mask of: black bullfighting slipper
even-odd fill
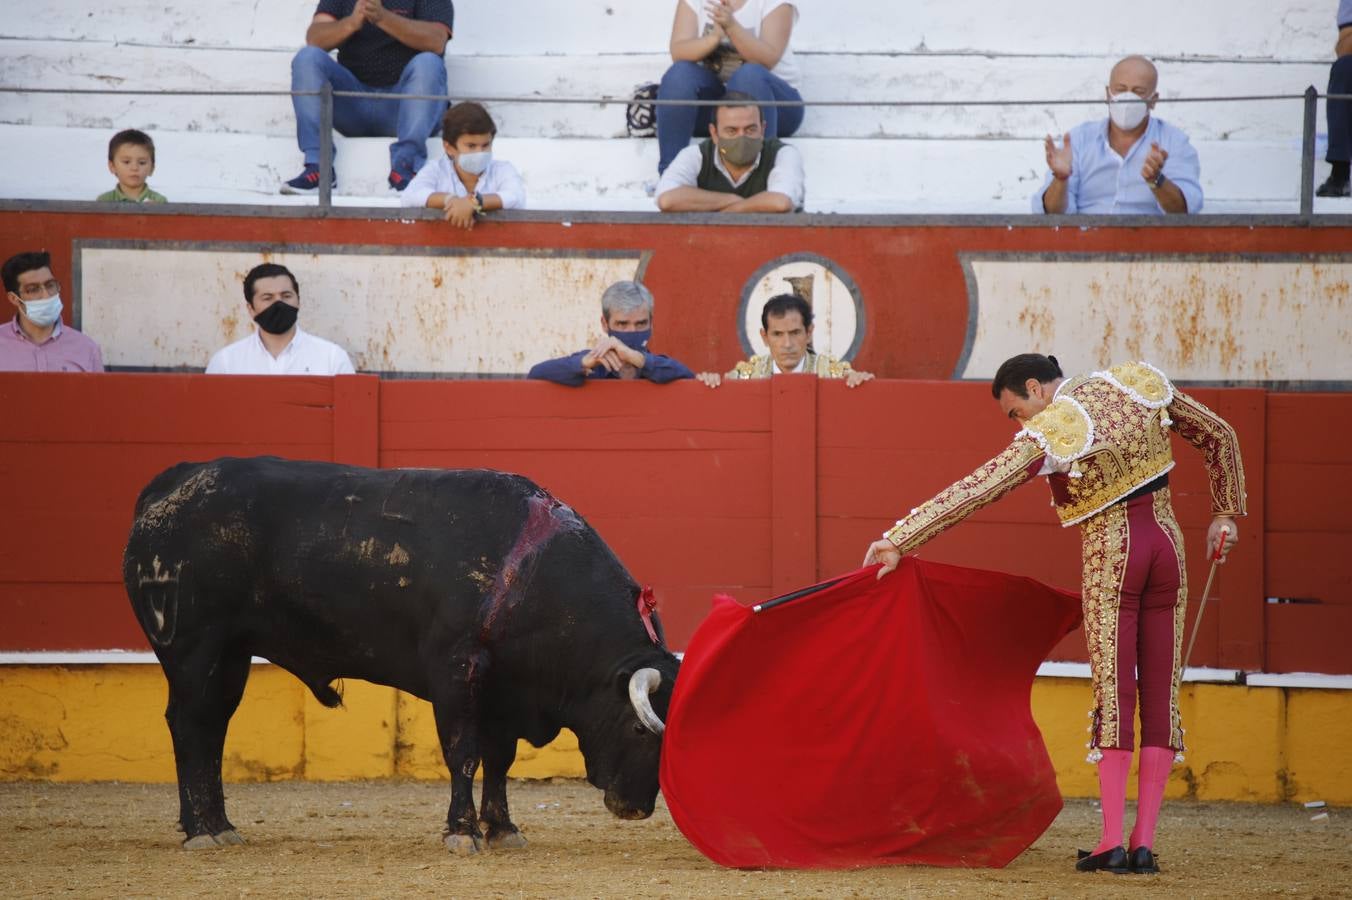
[[[1106,871],[1115,874],[1125,874],[1130,871],[1128,857],[1125,848],[1119,845],[1101,853],[1083,856],[1076,862],[1076,869],[1083,872]]]
[[[1150,848],[1143,846],[1132,849],[1129,855],[1129,864],[1131,872],[1137,874],[1158,874],[1160,870],[1158,865],[1157,858]]]

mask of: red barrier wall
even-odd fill
[[[599,530],[641,582],[654,584],[672,645],[681,649],[718,590],[757,600],[857,566],[867,544],[897,515],[994,454],[1011,435],[982,384],[880,381],[854,389],[802,376],[729,384],[713,392],[698,384],[595,384],[579,390],[532,382],[381,381],[369,375],[338,378],[215,378],[193,375],[0,375],[0,481],[5,485],[0,513],[0,650],[144,648],[120,584],[120,558],[136,494],[155,473],[180,460],[266,453],[380,466],[487,466],[527,474],[571,504]],[[1197,389],[1190,392],[1234,423],[1245,453],[1251,516],[1241,523],[1241,549],[1220,573],[1192,662],[1250,670],[1352,673],[1352,564],[1345,511],[1352,505],[1352,463],[1341,449],[1352,436],[1352,395]],[[1057,526],[1043,485],[1026,486],[922,550],[931,559],[1024,573],[1064,587],[1078,582],[1078,536]],[[1207,571],[1199,549],[1210,503],[1198,454],[1182,446],[1172,483],[1190,551],[1189,574],[1197,597]],[[1055,659],[1083,660],[1084,640],[1076,634],[1056,648]],[[1265,604],[1267,596],[1317,598],[1321,603]]]
[[[107,205],[88,204],[88,213],[68,204],[59,211],[0,209],[0,257],[41,247],[54,252],[53,267],[64,285],[72,285],[72,249],[74,240],[113,240],[229,242],[280,250],[304,245],[347,246],[511,248],[542,252],[553,250],[627,250],[651,255],[643,280],[657,295],[657,347],[697,370],[725,371],[744,356],[733,328],[745,284],[764,263],[789,254],[812,253],[832,259],[852,277],[867,305],[868,324],[855,366],[888,378],[951,379],[969,326],[969,295],[960,253],[1137,254],[1222,254],[1234,256],[1346,253],[1349,228],[1256,223],[1221,225],[1202,217],[1189,224],[1063,227],[1028,216],[993,221],[967,217],[933,220],[829,216],[719,218],[664,217],[644,214],[529,214],[526,220],[487,220],[467,234],[436,219],[399,219],[408,212],[338,211],[328,219],[303,213],[179,213],[171,207],[151,213],[110,210]],[[1207,354],[1227,337],[1209,330],[1188,337],[1194,353]],[[1185,310],[1214,302],[1200,285],[1195,296],[1173,298]]]

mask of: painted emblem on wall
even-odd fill
[[[864,308],[860,291],[851,277],[836,262],[817,254],[795,253],[773,259],[759,268],[748,280],[743,288],[738,320],[739,335],[743,349],[749,355],[768,353],[768,349],[761,337],[761,311],[766,301],[779,294],[795,294],[806,300],[813,310],[814,327],[813,346],[818,353],[827,353],[840,359],[851,360],[861,347],[866,328]]]

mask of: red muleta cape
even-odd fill
[[[688,645],[670,704],[661,761],[661,786],[673,819],[686,837],[709,859],[728,867],[842,868],[886,864],[1003,867],[1036,841],[1063,806],[1051,762],[1029,707],[1032,680],[1049,650],[1079,623],[1079,597],[1022,577],[906,559],[895,572],[878,582],[875,567],[855,572],[822,591],[758,613],[721,594]]]

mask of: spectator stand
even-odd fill
[[[1294,10],[1253,0],[1222,6],[1217,0],[1184,6],[1152,0],[1109,26],[1088,6],[1049,21],[1044,7],[1028,3],[1006,5],[998,15],[970,0],[902,9],[881,0],[803,1],[794,40],[808,100],[944,103],[936,106],[813,106],[794,141],[806,157],[809,212],[1023,214],[1044,172],[1041,138],[1103,113],[1101,107],[1014,102],[1095,100],[1115,59],[1132,51],[1152,55],[1162,67],[1160,115],[1188,132],[1200,152],[1207,213],[1293,213],[1299,211],[1303,103],[1296,99],[1171,104],[1171,98],[1297,96],[1309,85],[1326,85],[1334,31],[1329,10],[1310,3]],[[0,198],[87,201],[108,188],[106,141],[117,128],[140,127],[155,136],[159,161],[152,184],[174,202],[314,204],[316,199],[279,197],[277,187],[300,164],[289,97],[289,66],[314,9],[310,0],[172,7],[132,0],[94,7],[71,0],[53,0],[38,17],[8,17],[0,34],[0,86],[21,91],[0,93],[0,134],[12,162],[0,176]],[[529,0],[502,0],[493,4],[460,4],[447,60],[453,99],[521,98],[532,102],[491,102],[501,133],[495,152],[521,169],[535,209],[652,211],[642,185],[655,175],[656,141],[625,136],[624,103],[635,85],[658,80],[667,65],[671,3],[622,4],[589,0],[542,6]],[[395,206],[398,197],[385,188],[386,138],[338,139],[338,205]],[[202,92],[168,96],[28,93],[53,89]],[[540,102],[563,98],[615,98],[605,105]],[[1313,212],[1342,212],[1340,202],[1320,199]]]

